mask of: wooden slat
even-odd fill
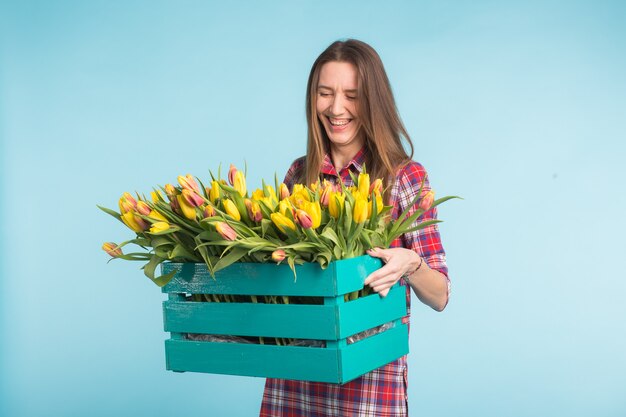
[[[334,349],[318,348],[227,343],[201,342],[169,339],[165,341],[167,369],[175,371],[188,371],[247,376],[268,377],[325,382],[338,382],[340,378],[337,366],[338,362],[338,351]]]
[[[409,352],[408,341],[408,329],[406,324],[399,324],[393,328],[381,333],[359,341],[349,345],[340,351],[340,355],[342,374],[341,384],[347,382],[363,374],[386,364],[406,354]]]
[[[249,336],[257,336],[330,340],[338,338],[337,329],[335,325],[337,310],[332,306],[317,305],[232,303],[192,302],[179,302],[165,301],[163,305],[165,331],[183,333],[195,333]]]
[[[379,258],[374,258],[368,255],[364,255],[362,256],[333,262],[330,264],[335,264],[337,283],[337,294],[345,294],[363,288],[364,282],[368,275],[382,267],[382,262]]]
[[[381,266],[381,260],[364,255],[360,257],[332,262],[327,269],[323,270],[315,262],[297,266],[297,280],[289,267],[284,264],[279,265],[266,263],[236,263],[216,273],[215,280],[211,277],[205,265],[198,263],[163,263],[162,268],[163,274],[176,271],[175,277],[161,290],[168,293],[174,292],[198,294],[281,295],[326,296],[335,296],[361,289],[366,276]]]
[[[403,317],[407,315],[406,302],[406,287],[400,285],[396,285],[390,289],[386,297],[381,297],[377,294],[372,294],[366,297],[345,303],[339,306],[338,320],[339,326],[339,338],[344,338],[360,332]]]

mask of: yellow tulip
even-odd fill
[[[264,193],[265,197],[269,198],[270,200],[275,201],[274,205],[278,203],[278,198],[276,192],[272,186],[270,185],[266,185],[265,188]]]
[[[157,222],[151,225],[153,226],[150,229],[150,233],[158,233],[169,229],[171,225],[167,222]]]
[[[286,233],[286,229],[291,229],[289,230],[296,231],[296,225],[289,218],[284,215],[280,213],[271,213],[271,220],[277,227],[281,232]]]
[[[203,214],[204,218],[211,217],[215,216],[216,214],[215,210],[213,207],[213,206],[207,204],[204,208],[203,210]]]
[[[239,221],[241,220],[241,216],[236,206],[233,201],[229,199],[225,199],[223,202],[224,209],[226,213],[234,219],[234,220]]]
[[[382,179],[378,178],[372,184],[370,188],[370,193],[374,192],[375,193],[382,193],[382,188],[383,184],[382,183]]]
[[[384,203],[383,202],[382,196],[378,193],[375,192],[375,198],[377,210],[377,215],[378,213],[379,215],[383,208]],[[368,218],[371,217],[373,206],[373,200],[371,200],[368,204]]]
[[[279,208],[279,213],[283,214],[281,215],[286,215],[287,211],[291,211],[293,214],[293,209],[291,204],[288,199],[284,199],[286,200],[281,200],[278,206]]]
[[[212,181],[211,183],[211,187],[210,191],[209,196],[210,201],[215,204],[218,199],[219,199],[221,195],[221,191],[220,186],[218,181]]]
[[[166,184],[164,188],[165,188],[166,195],[167,195],[170,200],[170,201],[174,199],[175,196],[179,193],[177,189],[171,184]]]
[[[195,220],[196,218],[196,212],[195,207],[191,206],[185,199],[182,194],[181,195],[177,195],[176,198],[179,207],[184,217],[190,220]]]
[[[136,213],[132,211],[127,211],[129,212],[122,213],[121,216],[122,221],[126,224],[129,228],[138,233],[142,232],[148,228],[149,224],[144,220],[139,217]]]
[[[246,186],[246,180],[244,175],[242,171],[236,171],[234,178],[234,181],[233,186],[235,189],[242,197],[246,195],[247,191]]]
[[[358,199],[362,198],[363,199],[367,199],[367,194],[363,195],[361,193],[358,189],[353,189],[351,192],[351,193],[355,200]]]
[[[263,201],[263,200],[265,197],[264,191],[260,189],[256,189],[252,194],[252,199],[258,201]]]
[[[368,196],[370,192],[370,179],[369,174],[364,173],[360,173],[358,177],[358,189],[361,195],[364,196]]]
[[[321,222],[321,207],[319,201],[313,202],[308,202],[304,204],[302,208],[310,217],[312,221],[312,227],[315,229],[320,226]]]
[[[367,220],[368,216],[368,208],[367,199],[359,198],[355,200],[353,212],[353,218],[354,222],[359,223],[363,223]]]
[[[331,192],[329,198],[329,204],[328,208],[331,216],[336,219],[339,218],[340,215],[345,203],[345,195],[339,192]]]
[[[289,199],[295,207],[299,208],[303,208],[304,203],[311,201],[309,193],[302,185],[296,184],[292,193]]]
[[[293,190],[292,193],[297,193],[301,192],[305,190],[305,188],[303,184],[296,184],[293,186]]]
[[[154,219],[154,220],[167,221],[167,220],[162,214],[155,210],[152,210],[148,215],[148,217]]]
[[[156,190],[151,192],[151,196],[153,203],[157,203],[164,200],[163,196],[161,194],[160,190]]]

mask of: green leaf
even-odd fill
[[[174,275],[176,273],[174,272],[164,275],[155,278],[155,273],[157,266],[165,260],[155,255],[153,255],[148,263],[143,267],[145,275],[149,278],[157,285],[161,287],[168,283]]]
[[[170,254],[170,259],[182,258],[183,259],[194,262],[200,261],[200,259],[190,251],[181,244],[176,244]]]
[[[122,221],[121,219],[121,215],[117,212],[113,210],[97,205],[97,207],[106,213],[116,218],[117,220]]]
[[[297,255],[295,256],[288,256],[287,260],[288,262],[288,264],[294,275],[294,282],[296,282],[297,278],[297,273],[295,267],[295,259]]]
[[[220,259],[214,267],[214,271],[216,272],[226,267],[239,260],[248,253],[245,248],[233,248],[228,254]]]
[[[404,230],[401,234],[409,233],[412,232],[423,229],[431,225],[441,223],[442,221],[443,220],[434,219],[433,220],[429,220],[427,221],[421,222],[417,225],[408,229]]]
[[[435,207],[449,200],[454,199],[460,199],[462,200],[464,198],[457,196],[446,196],[444,197],[443,197],[434,201],[431,207]]]

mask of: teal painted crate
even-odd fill
[[[381,266],[380,260],[366,256],[333,262],[324,271],[316,264],[297,265],[297,280],[287,265],[248,263],[236,263],[217,273],[213,280],[204,264],[184,263],[164,263],[163,273],[176,272],[175,276],[162,290],[170,295],[163,305],[165,331],[171,332],[171,338],[165,341],[166,365],[168,370],[279,378],[337,383],[344,383],[394,360],[408,353],[408,328],[400,320],[406,313],[405,287],[396,284],[385,298],[375,294],[344,303],[344,295],[361,289],[366,277]],[[196,302],[185,299],[188,294],[212,294],[323,297],[323,304],[285,304]],[[200,341],[188,340],[183,336],[187,333],[323,340],[326,347],[290,346]],[[350,344],[345,340],[350,336],[389,322],[395,323],[392,328]]]

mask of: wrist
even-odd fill
[[[410,272],[405,273],[404,278],[406,282],[410,285],[412,280],[409,278],[419,270],[421,269],[424,263],[424,261],[422,257],[418,255],[419,259],[419,262],[418,262],[416,267]]]

